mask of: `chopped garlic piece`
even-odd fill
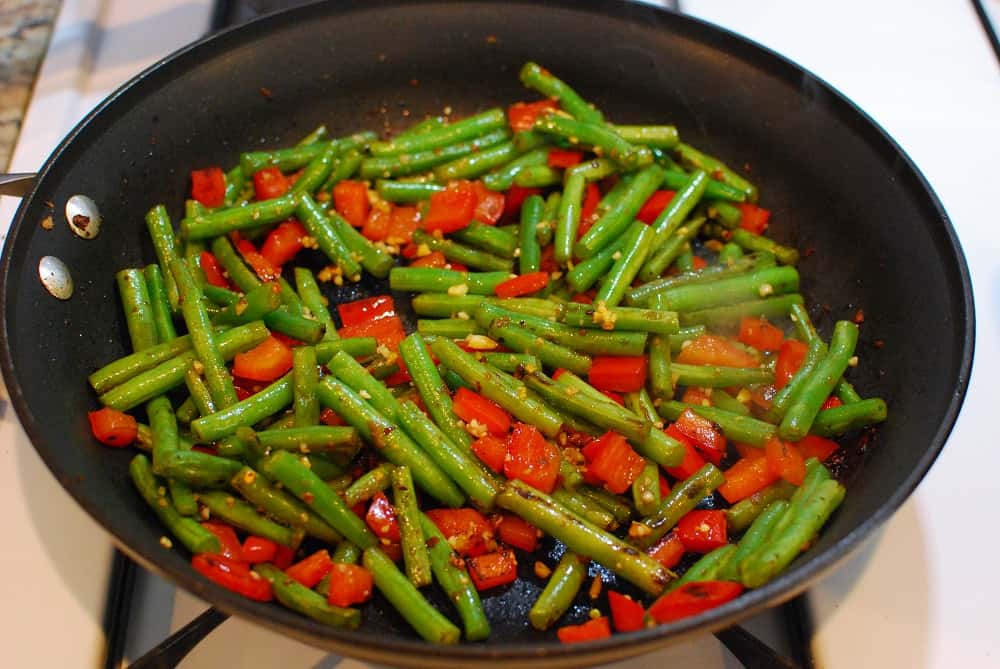
[[[468,285],[463,283],[452,286],[448,288],[447,293],[452,296],[464,296],[468,294],[469,290]]]

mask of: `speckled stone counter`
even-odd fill
[[[29,100],[36,75],[50,37],[53,24],[62,0],[0,0],[0,171],[7,166],[19,132],[24,112]]]

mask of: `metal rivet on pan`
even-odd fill
[[[74,287],[70,271],[66,264],[55,256],[44,256],[39,260],[38,271],[41,282],[51,295],[61,300],[68,300],[72,295]]]
[[[70,197],[66,204],[65,213],[70,229],[78,236],[84,239],[91,239],[97,236],[102,220],[100,213],[96,204],[92,199],[84,195],[77,194]]]

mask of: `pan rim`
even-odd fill
[[[683,26],[693,38],[714,48],[755,52],[757,59],[767,61],[772,73],[782,79],[807,78],[828,96],[823,103],[840,117],[849,116],[859,121],[866,144],[877,150],[898,156],[926,202],[921,206],[934,214],[947,241],[948,261],[962,292],[961,304],[954,305],[961,314],[964,328],[958,383],[938,428],[913,471],[875,512],[832,546],[787,570],[772,582],[725,605],[689,619],[633,633],[613,635],[610,639],[579,645],[563,645],[550,641],[526,641],[515,647],[464,645],[434,648],[435,660],[463,661],[560,659],[569,666],[573,659],[611,659],[645,652],[695,633],[722,628],[795,596],[846,558],[902,505],[926,474],[942,450],[960,413],[970,380],[975,344],[975,318],[973,294],[968,265],[949,217],[921,171],[899,145],[877,122],[829,83],[789,59],[752,40],[705,21],[657,7],[613,0],[517,0],[516,4],[570,9],[599,15],[613,14],[629,22],[645,24],[652,22]],[[23,199],[12,222],[0,261],[0,310],[5,315],[0,331],[0,365],[14,409],[29,439],[53,475],[62,482],[59,464],[48,450],[39,448],[38,422],[28,406],[12,360],[10,323],[7,318],[13,248],[27,226],[27,212],[49,173],[88,126],[116,101],[154,76],[190,56],[213,49],[225,49],[225,43],[275,31],[311,15],[335,16],[360,11],[377,11],[415,4],[404,0],[371,0],[367,2],[315,3],[265,16],[242,26],[234,27],[198,40],[161,59],[118,88],[88,114],[67,135],[41,167],[33,192]],[[114,529],[114,518],[104,518],[75,488],[63,487],[129,555],[188,590],[228,611],[318,645],[368,659],[403,658],[426,652],[430,645],[416,638],[380,638],[376,645],[374,638],[325,627],[308,619],[268,615],[269,608],[254,605],[190,573],[159,567],[152,556],[131,549]],[[372,652],[359,653],[358,643]],[[622,15],[622,5],[628,5],[628,16]],[[422,4],[450,4],[429,0]],[[480,4],[493,0],[473,0]]]

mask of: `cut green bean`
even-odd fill
[[[736,534],[747,529],[769,504],[777,501],[789,499],[796,490],[796,486],[785,481],[781,480],[741,500],[726,510],[728,531],[732,534]]]
[[[603,123],[603,114],[585,101],[574,89],[543,67],[533,62],[527,62],[522,68],[519,76],[521,81],[524,85],[537,91],[546,97],[558,100],[560,107],[579,120],[594,123]]]
[[[165,487],[159,484],[146,455],[138,454],[130,461],[129,472],[133,482],[139,493],[172,535],[184,545],[192,554],[209,553],[218,553],[221,549],[219,539],[196,520],[180,515],[165,495]]]
[[[296,197],[293,193],[276,198],[252,203],[245,206],[217,210],[200,216],[182,219],[180,227],[180,235],[187,240],[209,239],[233,232],[254,228],[284,220],[295,213]]]
[[[871,398],[833,408],[820,411],[812,424],[811,433],[820,436],[828,437],[841,435],[849,431],[873,425],[883,421],[887,418],[887,407],[885,401],[879,398]]]
[[[657,165],[650,165],[638,173],[618,199],[607,211],[597,219],[587,233],[577,241],[573,247],[576,256],[583,259],[589,258],[623,234],[632,223],[642,206],[663,181],[663,170]]]
[[[546,586],[528,613],[529,621],[534,628],[540,631],[546,630],[558,621],[572,605],[588,575],[588,560],[579,556],[572,552],[566,551],[550,576]]]
[[[321,623],[334,627],[349,629],[355,629],[361,625],[361,615],[357,609],[339,607],[329,604],[323,596],[306,587],[269,562],[252,566],[255,572],[271,583],[275,598],[286,607]]]
[[[637,541],[644,548],[654,544],[676,525],[681,518],[696,507],[703,498],[712,494],[714,490],[725,482],[725,477],[715,465],[708,463],[683,481],[674,486],[670,493],[662,499],[661,504],[655,513],[640,522],[650,531]]]
[[[274,486],[264,477],[250,467],[243,467],[231,478],[231,486],[255,507],[261,509],[276,520],[302,530],[308,535],[330,544],[334,544],[342,540],[341,535],[328,523],[313,512],[311,508],[283,490]]]
[[[501,228],[476,221],[472,221],[467,227],[454,233],[455,239],[488,252],[502,258],[514,258],[518,245],[518,237],[507,232]]]
[[[648,166],[653,162],[653,155],[649,148],[645,146],[631,144],[609,126],[599,122],[595,123],[578,120],[557,112],[551,112],[540,115],[535,122],[533,129],[559,138],[569,142],[574,147],[581,145],[589,147],[595,152],[620,164],[628,171]]]
[[[798,262],[800,255],[796,249],[781,245],[769,238],[754,234],[741,228],[732,231],[731,241],[741,246],[745,251],[754,252],[768,252],[773,254],[782,265],[794,265]]]
[[[511,141],[502,142],[436,167],[433,172],[437,180],[443,182],[461,179],[475,179],[495,168],[504,164],[517,156],[518,152]]]
[[[314,318],[325,327],[323,339],[328,340],[335,340],[339,338],[323,296],[313,274],[307,267],[295,267],[294,272],[297,291],[302,302]]]
[[[642,517],[650,516],[657,511],[661,503],[659,481],[659,468],[657,464],[652,462],[647,462],[641,473],[632,484],[633,503],[638,514]]]
[[[758,384],[767,384],[773,381],[774,376],[772,371],[764,367],[756,368],[747,368],[683,364],[674,362],[671,366],[671,374],[678,385],[708,388],[712,388],[753,385]]]
[[[586,182],[584,176],[574,170],[570,170],[566,175],[564,188],[559,203],[556,219],[554,241],[554,259],[560,264],[565,265],[572,260],[574,247],[577,237]]]
[[[146,349],[156,344],[158,340],[153,311],[144,276],[141,270],[131,268],[116,272],[116,281],[125,317],[129,337],[134,351]]]
[[[505,111],[496,107],[461,120],[434,128],[430,128],[423,132],[400,135],[389,141],[375,141],[369,147],[371,153],[377,156],[398,154],[419,151],[433,150],[458,142],[476,137],[508,126]]]
[[[467,294],[478,295],[493,295],[497,285],[509,279],[511,274],[504,272],[460,272],[446,269],[428,268],[394,267],[389,274],[390,286],[393,290],[426,293],[447,293],[451,296],[461,297]]]
[[[412,584],[419,588],[430,584],[432,580],[430,560],[423,531],[420,524],[420,512],[412,479],[408,467],[403,466],[394,468],[392,475],[393,500],[399,525],[404,563],[407,576]]]
[[[495,169],[483,177],[483,183],[489,190],[502,191],[509,190],[516,176],[524,169],[540,166],[547,166],[549,147],[540,147],[525,152],[503,165]]]
[[[757,201],[757,187],[736,173],[719,160],[701,152],[684,143],[678,143],[676,150],[678,157],[685,166],[692,169],[700,169],[715,176],[718,180],[735,188],[746,194],[747,198],[751,201]]]
[[[497,320],[489,329],[489,336],[511,350],[535,356],[547,367],[553,369],[564,368],[579,374],[586,374],[592,365],[590,357],[544,339],[528,330],[511,325],[498,325],[501,321]]]
[[[315,392],[315,388],[319,378],[319,369],[314,348],[310,346],[299,346],[292,349],[293,359],[293,404],[296,427],[316,426],[319,422],[320,408]]]
[[[770,503],[756,518],[738,544],[736,549],[719,572],[718,576],[721,580],[740,581],[740,566],[746,558],[761,548],[767,540],[768,536],[790,504],[784,500],[777,500]]]
[[[413,233],[413,242],[418,245],[425,246],[431,251],[439,251],[450,261],[457,262],[472,268],[485,271],[509,272],[513,271],[513,261],[448,239],[439,239],[425,232],[418,230]]]
[[[199,494],[198,501],[208,508],[212,516],[220,518],[230,525],[246,531],[251,534],[271,540],[281,545],[296,549],[301,542],[302,534],[270,520],[258,513],[253,506],[235,498],[231,494],[221,491],[208,491]]]
[[[764,318],[772,320],[787,316],[792,306],[803,303],[803,297],[797,293],[792,293],[771,298],[741,302],[722,306],[679,313],[679,319],[682,326],[704,325],[713,328],[737,328],[741,318],[746,317]]]
[[[767,440],[776,435],[777,427],[769,423],[751,417],[730,412],[714,407],[706,407],[699,404],[685,404],[673,401],[662,402],[658,408],[661,415],[668,420],[676,420],[685,409],[691,409],[697,414],[710,420],[721,428],[725,436],[730,440],[759,447],[763,447]]]
[[[318,204],[306,192],[297,196],[295,200],[295,211],[299,219],[312,237],[314,237],[319,248],[331,261],[339,267],[344,277],[352,281],[359,281],[362,268],[344,241],[337,233],[333,225]]]
[[[377,247],[335,211],[330,211],[325,219],[334,234],[341,240],[351,253],[371,275],[381,279],[387,276],[394,263],[394,258],[388,253]]]
[[[671,584],[671,589],[675,589],[689,583],[706,581],[721,580],[720,574],[737,551],[737,546],[733,544],[726,544],[711,551],[703,556],[689,568],[678,580]]]
[[[677,269],[682,272],[690,272],[693,268],[693,254],[689,246],[705,223],[705,217],[695,217],[679,227],[661,243],[656,246],[655,252],[650,255],[643,266],[639,276],[644,281],[652,281],[659,277],[670,265],[676,261]]]
[[[412,204],[427,200],[435,193],[445,190],[444,186],[433,183],[428,183],[401,181],[396,181],[385,179],[378,179],[376,183],[376,191],[381,198],[387,201],[399,204]]]
[[[468,156],[505,142],[511,138],[508,130],[500,128],[474,138],[445,145],[438,148],[397,154],[376,156],[364,158],[360,164],[360,176],[365,179],[399,177],[404,177],[425,173],[434,168]]]
[[[653,148],[662,149],[670,149],[675,147],[679,141],[679,136],[676,127],[667,125],[657,126],[622,125],[611,125],[612,129],[620,136],[631,143],[643,145]]]
[[[462,621],[465,632],[465,638],[471,642],[487,638],[490,633],[490,626],[477,591],[464,567],[457,566],[462,564],[457,555],[452,550],[445,537],[433,522],[420,512],[420,524],[427,541],[432,570],[437,581],[455,607]]]
[[[392,473],[395,469],[394,465],[387,463],[382,463],[361,475],[343,491],[342,496],[346,504],[352,508],[358,504],[369,501],[378,493],[387,489],[391,486],[392,478]]]
[[[438,372],[429,353],[423,338],[418,332],[410,335],[399,344],[399,351],[411,375],[412,381],[429,413],[434,422],[453,443],[467,452],[473,440],[461,425],[459,420],[452,410],[451,396],[444,382]]]
[[[634,221],[625,234],[625,242],[618,258],[605,278],[594,299],[594,304],[607,308],[617,306],[623,298],[625,293],[631,285],[651,250],[651,245],[654,234],[651,228],[641,221]]]

